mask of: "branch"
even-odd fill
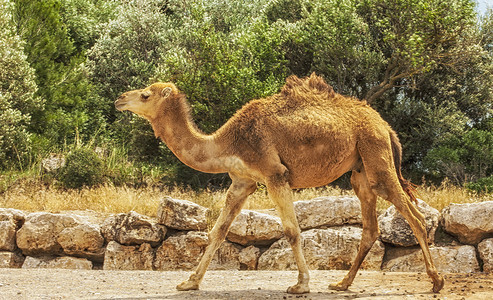
[[[392,63],[390,63],[386,70],[383,80],[381,83],[371,88],[366,94],[364,99],[366,100],[368,104],[372,104],[376,99],[380,97],[388,90],[396,86],[396,82],[401,79],[408,77],[411,77],[423,71],[424,67],[413,69],[406,68],[399,65],[399,58],[394,58]]]

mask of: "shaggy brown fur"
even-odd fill
[[[301,249],[300,232],[293,205],[291,189],[326,185],[348,171],[352,171],[351,183],[361,202],[363,225],[362,239],[358,253],[348,274],[341,282],[331,285],[331,289],[346,290],[352,282],[364,258],[379,235],[376,212],[376,200],[379,196],[393,203],[411,226],[423,251],[427,271],[434,284],[433,290],[437,292],[443,287],[444,281],[434,267],[427,243],[424,217],[411,202],[415,200],[412,185],[402,177],[400,168],[401,160],[401,147],[396,134],[377,112],[364,102],[338,94],[320,77],[313,74],[308,78],[289,77],[281,91],[273,96],[249,102],[218,130],[210,135],[203,134],[192,122],[185,96],[171,83],[156,83],[145,89],[124,93],[115,103],[117,109],[131,111],[149,120],[156,135],[161,138],[180,160],[191,167],[204,172],[217,173],[228,172],[232,180],[223,210],[210,234],[210,242],[195,272],[189,279],[178,286],[179,290],[197,289],[215,252],[225,238],[230,225],[241,209],[247,197],[255,191],[257,182],[264,183],[281,216],[286,237],[291,245],[299,271],[298,283],[287,290],[291,293],[304,293],[309,291],[309,272]]]

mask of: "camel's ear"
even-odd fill
[[[170,95],[172,91],[171,87],[168,87],[164,88],[161,92],[161,96],[164,98],[170,97],[168,96]]]

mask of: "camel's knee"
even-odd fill
[[[228,230],[229,232],[229,227],[227,224],[223,224],[216,230],[214,230],[208,233],[208,236],[209,244],[218,244],[217,247],[219,247],[221,243],[225,240]]]
[[[380,181],[375,181],[377,182],[370,182],[370,189],[377,195],[386,200],[390,200],[391,191],[390,190],[385,184]]]
[[[406,220],[409,224],[419,242],[422,237],[426,242],[427,237],[426,224],[424,218],[420,219],[417,215],[413,213],[412,209],[410,209],[409,205],[413,205],[412,203],[400,202],[394,203],[396,208],[399,212]]]
[[[379,226],[373,226],[369,227],[369,226],[365,228],[365,226],[363,227],[362,238],[362,242],[364,241],[372,244],[377,240],[380,235],[380,231],[378,227]]]
[[[284,229],[284,233],[287,240],[292,246],[300,241],[301,234],[300,236],[300,229],[295,226],[289,226]]]

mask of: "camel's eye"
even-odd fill
[[[148,100],[149,96],[150,98],[151,93],[148,91],[147,91],[141,94],[141,96],[142,100],[144,101]]]

